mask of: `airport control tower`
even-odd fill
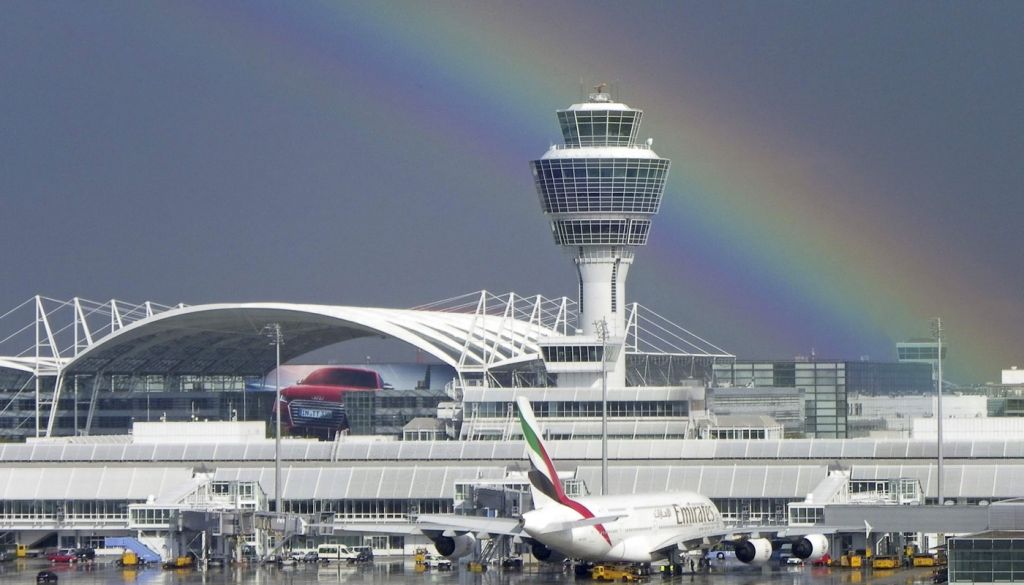
[[[573,256],[579,283],[579,336],[544,342],[545,359],[550,370],[561,371],[560,376],[577,372],[575,385],[593,384],[593,370],[584,364],[593,353],[593,344],[600,340],[600,323],[606,324],[608,339],[620,348],[625,334],[625,284],[636,246],[646,245],[653,215],[658,212],[670,164],[651,149],[651,139],[638,144],[637,137],[643,112],[612,100],[600,85],[587,101],[556,112],[565,144],[552,146],[540,159],[530,162],[543,211],[550,219],[555,241]],[[613,356],[609,348],[609,384],[622,387],[625,379],[624,355],[619,351]]]

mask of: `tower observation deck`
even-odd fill
[[[541,158],[530,163],[542,209],[549,218],[556,243],[572,255],[577,271],[579,290],[579,334],[571,344],[575,346],[587,339],[599,341],[601,323],[605,324],[608,347],[620,347],[626,326],[625,282],[637,247],[647,243],[652,217],[659,209],[671,161],[659,157],[651,148],[651,140],[638,144],[637,137],[643,112],[613,100],[599,89],[587,101],[557,112],[564,143],[552,146]],[[609,383],[624,383],[624,357],[619,350],[616,356],[609,355],[606,360],[614,365],[609,372]],[[574,370],[583,373],[578,364]]]

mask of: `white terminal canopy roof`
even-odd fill
[[[502,479],[505,475],[505,467],[493,466],[469,467],[435,466],[415,467],[313,468],[286,468],[282,470],[283,497],[289,499],[387,499],[452,498],[455,493],[454,485],[456,481],[478,479]],[[258,481],[268,497],[276,497],[274,468],[218,468],[214,477],[214,481]]]
[[[192,467],[165,468],[113,467],[0,467],[0,500],[132,500],[145,501],[151,496],[157,496],[192,482],[193,472]]]
[[[609,456],[611,460],[756,461],[766,464],[795,460],[820,461],[850,460],[931,461],[937,456],[935,442],[909,439],[795,439],[773,440],[613,440],[609,440]],[[68,464],[126,463],[187,464],[198,462],[253,462],[274,460],[274,442],[270,440],[249,443],[155,444],[111,443],[103,437],[87,437],[93,443],[77,443],[64,441],[0,444],[0,466],[54,462]],[[524,461],[527,455],[524,441],[397,441],[374,443],[336,443],[301,440],[284,440],[282,444],[282,460],[305,462],[344,462],[349,465],[362,465],[390,461],[413,463],[447,461]],[[1024,440],[1009,439],[945,442],[946,458],[972,461],[987,460],[1006,465],[1012,460],[1024,458]],[[600,460],[600,440],[549,441],[550,455],[557,461]]]
[[[394,338],[414,346],[463,372],[476,371],[539,358],[538,339],[557,333],[540,318],[532,321],[520,319],[518,315],[434,310],[371,308],[283,303],[234,303],[199,305],[173,309],[133,323],[111,334],[84,350],[67,365],[65,373],[88,372],[153,374],[164,373],[262,375],[273,368],[276,356],[263,329],[270,323],[280,323],[285,337],[281,358],[285,361],[319,348],[351,339],[374,336]]]

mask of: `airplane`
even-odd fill
[[[534,508],[517,519],[443,515],[423,515],[418,518],[416,530],[432,540],[440,555],[450,558],[460,558],[474,553],[478,535],[511,535],[530,542],[532,555],[542,562],[560,563],[566,559],[596,562],[622,562],[645,563],[670,558],[673,553],[707,549],[718,543],[733,546],[736,559],[748,564],[762,564],[768,561],[775,549],[789,543],[793,556],[809,562],[817,561],[829,552],[829,543],[825,534],[784,527],[727,528],[716,506],[705,496],[692,492],[667,492],[640,494],[570,497],[565,493],[547,449],[529,401],[521,396],[517,400],[520,422],[527,447],[530,469],[528,476]]]

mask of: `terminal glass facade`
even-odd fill
[[[808,437],[823,438],[847,438],[847,407],[846,362],[806,361],[737,361],[733,363],[714,364],[715,385],[723,387],[758,387],[795,388],[803,391],[805,406],[804,432]]]
[[[1017,583],[1024,582],[1024,532],[1007,532],[955,538],[949,539],[949,583]]]
[[[905,363],[857,361],[858,362],[846,362],[846,383],[848,392],[872,395],[920,395],[934,393],[935,389],[932,378],[932,368],[929,364],[909,362]]]
[[[608,417],[636,418],[641,417],[686,417],[689,413],[689,403],[685,401],[607,401]],[[585,418],[602,417],[602,403],[594,401],[589,402],[579,401],[547,401],[531,403],[537,418]],[[475,416],[493,418],[508,416],[515,411],[513,402],[477,402],[473,404]]]

